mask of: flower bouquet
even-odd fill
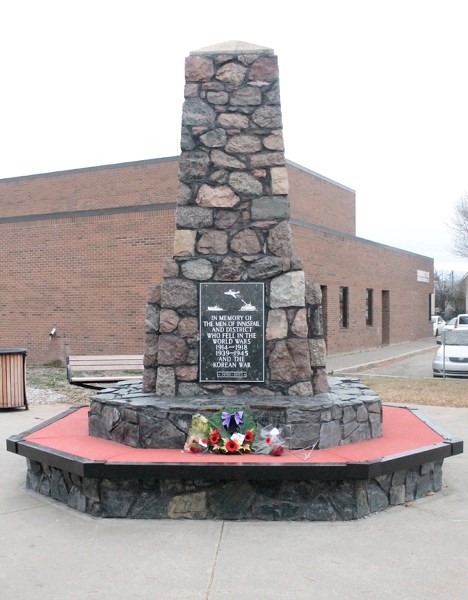
[[[260,433],[260,437],[255,443],[253,449],[254,452],[264,454],[270,454],[275,456],[279,456],[283,454],[285,441],[281,435],[281,430],[271,425],[261,429]]]
[[[192,416],[192,421],[188,433],[186,442],[184,446],[184,450],[194,453],[207,452],[208,450],[208,419],[204,416],[200,414],[196,414]]]
[[[252,446],[255,436],[255,421],[247,412],[233,408],[227,408],[214,414],[208,421],[208,446],[211,451],[216,453],[237,454],[252,452]]]

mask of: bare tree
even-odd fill
[[[466,191],[458,200],[455,206],[450,228],[451,228],[453,235],[453,248],[456,255],[463,257],[468,258],[468,194]]]
[[[435,303],[436,311],[446,319],[449,319],[456,315],[464,312],[465,308],[465,297],[464,288],[462,284],[462,278],[452,272],[436,271],[434,273]]]

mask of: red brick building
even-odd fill
[[[5,179],[0,182],[0,347],[27,347],[29,362],[40,363],[62,360],[67,352],[75,354],[143,354],[144,316],[147,286],[161,280],[163,258],[171,256],[178,182],[178,157],[172,157]],[[328,352],[334,353],[416,339],[431,335],[430,317],[433,288],[433,259],[356,237],[355,191],[289,161],[288,166],[294,251],[303,260],[307,280],[321,284],[323,292],[323,310]],[[49,339],[49,333],[55,326],[57,333]]]

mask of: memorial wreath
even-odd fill
[[[273,426],[262,428],[258,438],[256,423],[250,414],[245,411],[229,407],[215,413],[209,419],[199,413],[193,416],[184,449],[193,453],[211,452],[229,454],[240,454],[252,452],[264,454],[270,454],[278,456],[283,453],[284,441],[281,436],[281,431]]]
[[[229,407],[213,414],[210,419],[198,414],[193,417],[186,444],[185,449],[195,453],[210,451],[215,453],[238,454],[251,452],[256,432],[255,420],[245,411]]]

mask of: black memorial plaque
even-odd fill
[[[244,283],[232,282],[230,283],[200,283],[200,382],[264,382],[264,283]]]

